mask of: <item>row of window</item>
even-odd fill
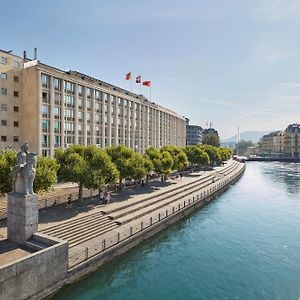
[[[0,74],[0,79],[7,80],[8,80],[8,74],[3,72],[1,73]],[[14,82],[19,82],[19,77],[18,76],[14,76]]]
[[[7,111],[7,104],[1,104],[0,111]],[[19,112],[19,107],[18,106],[14,106],[13,109],[14,112]]]
[[[7,136],[1,136],[1,142],[8,142]],[[13,136],[13,142],[19,142],[19,137],[17,136]]]
[[[8,94],[8,90],[5,88],[1,88],[0,91],[0,95],[6,96]],[[18,91],[14,91],[13,93],[14,97],[19,97],[19,92]]]
[[[1,120],[1,126],[5,127],[8,126],[8,121],[6,120]],[[19,127],[19,122],[17,121],[13,121],[13,126],[15,127]]]
[[[8,64],[8,60],[7,57],[5,57],[1,56],[0,59],[0,63],[6,65]],[[15,60],[13,60],[13,68],[17,69],[20,68],[20,62]]]

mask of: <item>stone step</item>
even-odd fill
[[[100,212],[97,212],[93,213],[80,217],[70,220],[58,224],[44,229],[39,232],[47,233],[48,235],[48,232],[53,232],[54,230],[64,228],[65,226],[69,226],[76,225],[76,224],[81,222],[87,219],[98,218],[96,217],[102,216],[104,217],[102,213]]]
[[[58,232],[63,232],[71,230],[77,230],[75,229],[80,228],[83,226],[89,225],[90,223],[97,222],[100,220],[104,220],[107,219],[107,216],[103,216],[102,214],[100,215],[86,216],[86,218],[78,220],[76,223],[70,221],[70,223],[64,223],[64,226],[54,228],[52,231],[51,228],[47,228],[47,231],[43,230],[40,232],[52,235]]]
[[[168,199],[169,200],[176,196],[178,196],[182,197],[183,195],[187,195],[187,193],[191,190],[198,189],[202,187],[206,182],[212,183],[212,176],[210,176],[203,181],[203,180],[198,182],[198,181],[192,185],[188,187],[184,186],[179,190],[175,192],[177,193],[171,193],[171,192],[167,194],[162,197],[157,197],[148,201],[145,203],[137,203],[137,204],[122,210],[109,215],[108,217],[111,219],[117,219],[122,217],[126,215],[145,208],[149,206],[152,206],[161,203],[166,200]]]
[[[164,207],[169,205],[174,202],[178,201],[202,189],[206,188],[213,183],[211,181],[205,184],[201,185],[200,185],[190,190],[189,190],[188,194],[187,191],[180,195],[176,195],[176,197],[169,198],[163,201],[154,204],[139,210],[135,211],[120,218],[115,218],[115,222],[121,225],[129,222],[150,213],[163,208]]]
[[[213,175],[209,174],[205,176],[204,176],[199,179],[197,179],[185,185],[178,186],[172,189],[167,189],[169,190],[150,196],[152,197],[147,197],[142,199],[138,201],[132,201],[128,200],[122,204],[118,203],[113,204],[105,210],[101,211],[106,214],[111,214],[118,211],[128,208],[132,207],[134,205],[145,203],[150,200],[150,201],[158,197],[160,197],[171,193],[184,188],[188,189],[191,185],[193,185],[198,182],[198,183],[209,177],[211,178],[212,176]]]
[[[74,247],[78,245],[94,238],[101,235],[118,227],[119,227],[119,225],[113,222],[112,222],[110,226],[107,226],[104,230],[103,228],[100,230],[96,230],[93,232],[89,234],[86,234],[82,237],[75,239],[70,240],[69,247]]]
[[[36,251],[42,250],[48,247],[48,245],[44,244],[33,239],[31,239],[27,241],[26,244],[27,247],[33,250],[38,250]]]
[[[106,216],[106,220],[99,220],[91,224],[83,223],[82,222],[81,227],[68,230],[69,231],[62,231],[54,233],[50,233],[51,235],[62,238],[63,239],[67,239],[67,240],[74,235],[83,234],[81,233],[89,232],[95,229],[96,228],[100,228],[104,227],[108,224],[112,223],[112,221],[108,218]]]
[[[189,184],[177,186],[172,189],[169,189],[162,192],[161,191],[153,194],[151,196],[147,197],[141,197],[141,199],[137,200],[136,199],[128,200],[125,202],[121,204],[119,203],[113,203],[108,206],[110,207],[107,207],[101,211],[104,214],[110,214],[112,213],[131,206],[133,204],[141,203],[152,199],[155,197],[159,196],[164,195],[170,192],[175,191],[181,188],[190,186],[191,185],[206,178],[207,177],[211,176],[211,174],[207,174],[207,175],[200,178],[194,180],[194,181],[187,183]]]

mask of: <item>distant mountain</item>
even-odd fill
[[[265,134],[272,132],[273,131],[248,131],[240,133],[240,140],[250,140],[254,143],[257,143],[261,137]],[[223,140],[222,139],[222,143],[229,143],[236,142],[237,140],[237,134],[227,139]]]

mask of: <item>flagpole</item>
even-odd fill
[[[151,83],[150,85],[150,102],[151,100]]]
[[[141,93],[141,85],[142,87],[141,77],[140,79],[140,95]]]
[[[132,75],[131,77],[131,94],[132,92]]]

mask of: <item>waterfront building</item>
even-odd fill
[[[277,131],[267,134],[263,135],[263,136],[260,140],[259,144],[260,146],[260,150],[261,154],[267,155],[270,156],[275,156],[282,155],[283,151],[284,143],[284,132],[282,131]]]
[[[167,108],[150,101],[145,97],[76,71],[65,71],[40,62],[35,51],[34,59],[27,59],[25,51],[23,58],[6,51],[0,49],[0,74],[1,136],[0,150],[9,147],[16,148],[25,141],[29,143],[32,149],[40,155],[53,156],[56,148],[65,148],[72,144],[95,145],[102,148],[113,145],[123,144],[142,153],[149,146],[159,147],[166,145],[186,146],[186,122],[185,118]]]
[[[285,131],[284,142],[284,153],[285,157],[294,158],[298,158],[300,157],[299,152],[300,154],[300,145],[299,141],[300,137],[300,125],[299,123],[291,124],[287,127]]]
[[[194,145],[201,144],[202,142],[202,132],[203,130],[201,126],[197,125],[193,125],[189,124],[189,120],[190,119],[186,118],[187,123],[186,130],[186,138],[187,136],[186,143],[188,145]]]

